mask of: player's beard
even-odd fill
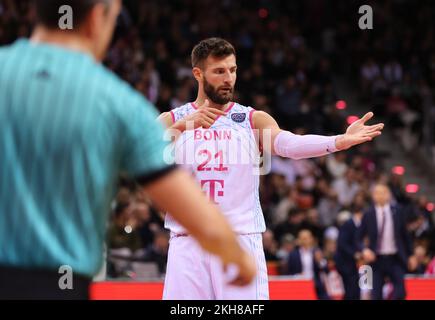
[[[234,87],[226,86],[222,86],[218,88],[216,88],[209,83],[206,79],[204,76],[204,83],[203,81],[204,91],[207,96],[211,101],[212,102],[219,105],[224,105],[229,102],[232,101],[233,97]],[[226,88],[230,89],[228,91],[224,91],[221,89]]]

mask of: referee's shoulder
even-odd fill
[[[102,80],[100,84],[105,96],[112,101],[116,101],[115,106],[123,110],[127,110],[135,106],[148,104],[147,100],[136,90],[126,81],[122,79],[116,74],[111,70],[102,65],[97,65],[98,70],[97,71]]]

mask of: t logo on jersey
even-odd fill
[[[246,118],[246,113],[234,113],[231,115],[231,119],[235,122],[239,123],[243,122]]]
[[[214,203],[218,204],[219,203],[215,200],[217,196],[222,197],[224,194],[223,190],[224,186],[224,180],[201,180],[201,188],[203,188],[207,184],[209,185],[208,192],[209,199]],[[221,189],[222,190],[217,190],[218,184],[220,185]]]

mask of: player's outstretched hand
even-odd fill
[[[347,128],[346,133],[338,137],[336,141],[336,145],[339,150],[345,150],[351,147],[365,142],[370,141],[381,134],[384,127],[383,123],[372,125],[366,125],[366,122],[374,116],[373,112],[369,112],[360,119],[354,122]]]
[[[255,262],[251,256],[245,252],[244,251],[240,258],[240,260],[236,265],[238,268],[238,273],[235,279],[233,279],[230,283],[231,285],[240,286],[244,286],[250,284],[253,280],[256,274],[256,266]]]
[[[190,129],[194,129],[200,127],[206,128],[210,128],[219,116],[225,116],[226,112],[209,106],[209,101],[210,100],[206,99],[203,105],[200,106],[197,111],[185,117],[183,120],[185,122],[185,126],[186,130]]]

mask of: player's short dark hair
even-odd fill
[[[49,28],[57,28],[59,20],[62,14],[59,12],[59,8],[64,5],[67,5],[71,7],[73,12],[73,20],[75,25],[78,26],[83,22],[84,22],[92,7],[99,3],[104,3],[108,5],[113,0],[34,0],[34,4],[36,15],[36,22],[45,26]]]
[[[192,67],[197,67],[202,65],[200,64],[210,56],[218,58],[223,58],[233,54],[236,55],[236,51],[232,44],[225,40],[221,38],[213,37],[214,38],[209,38],[201,41],[194,47],[192,51],[191,56]]]

